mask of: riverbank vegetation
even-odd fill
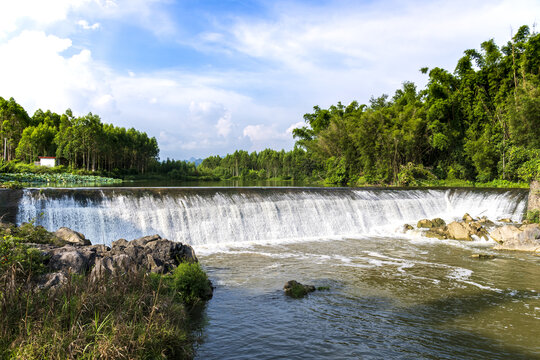
[[[194,341],[191,309],[200,302],[202,293],[207,291],[208,279],[198,264],[181,263],[171,275],[138,273],[129,276],[113,275],[96,280],[84,275],[72,274],[62,286],[45,290],[36,287],[36,279],[48,272],[47,261],[39,250],[33,248],[27,243],[44,243],[57,245],[58,239],[41,227],[27,224],[17,227],[3,224],[0,228],[0,317],[0,359],[132,359],[136,358],[157,359],[172,358],[177,359],[192,358]]]

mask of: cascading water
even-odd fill
[[[475,216],[486,216],[491,219],[509,217],[519,221],[526,203],[526,190],[419,190],[377,189],[297,189],[293,188],[193,189],[184,188],[154,189],[60,189],[26,190],[20,202],[17,217],[18,223],[35,219],[37,223],[51,230],[66,226],[83,233],[95,243],[109,244],[120,237],[130,239],[150,234],[157,233],[167,238],[197,246],[216,246],[246,243],[254,243],[348,236],[391,235],[403,224],[425,218],[440,217],[448,221],[461,217],[466,211]]]

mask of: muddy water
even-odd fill
[[[197,352],[198,359],[377,359],[381,358],[402,359],[540,359],[540,257],[517,253],[496,253],[489,248],[493,243],[481,241],[462,243],[455,241],[433,241],[414,234],[391,238],[377,237],[243,247],[201,256],[201,260],[217,286],[214,298],[206,305],[204,339]],[[330,288],[310,294],[300,301],[283,296],[281,288],[289,279]],[[497,254],[494,260],[480,260],[470,257],[474,253]]]

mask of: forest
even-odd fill
[[[294,130],[295,149],[289,152],[264,151],[258,154],[239,151],[224,157],[211,157],[204,160],[200,167],[204,171],[211,171],[222,177],[232,176],[249,177],[256,173],[261,177],[323,178],[327,184],[352,185],[375,184],[415,185],[427,182],[462,180],[485,183],[495,180],[526,182],[540,175],[540,34],[530,32],[529,26],[522,26],[508,43],[500,47],[492,40],[482,42],[479,50],[471,49],[464,51],[453,72],[437,67],[419,69],[428,76],[427,86],[420,91],[412,82],[407,82],[391,96],[385,95],[370,98],[369,104],[360,104],[355,101],[346,106],[340,103],[325,109],[315,106],[312,113],[304,114],[306,126]]]
[[[14,99],[0,99],[0,158],[2,162],[17,161],[31,163],[39,156],[55,156],[63,160],[68,169],[80,169],[114,176],[137,175],[150,176],[155,175],[179,180],[240,179],[257,180],[276,179],[315,182],[337,185],[423,185],[464,181],[485,183],[496,181],[525,183],[540,176],[540,34],[530,31],[529,26],[522,26],[507,44],[499,46],[492,40],[482,42],[479,50],[467,49],[458,61],[453,72],[437,67],[419,69],[427,78],[427,85],[420,91],[414,83],[406,82],[391,96],[372,97],[366,105],[354,101],[347,105],[337,103],[326,110],[314,105],[313,112],[303,115],[306,125],[293,131],[296,141],[293,151],[267,149],[259,152],[236,151],[225,156],[209,156],[199,165],[185,161],[167,159],[159,162],[159,149],[156,139],[132,128],[128,130],[101,122],[100,117],[91,113],[76,118],[69,109],[63,115],[37,110],[31,118]]]
[[[144,173],[158,155],[159,149],[155,138],[149,138],[146,133],[102,123],[99,116],[91,113],[76,118],[69,109],[62,115],[49,111],[37,110],[32,117],[12,98],[6,100],[0,97],[0,158],[3,164],[19,161],[25,163],[31,163],[37,160],[39,156],[54,156],[62,160],[68,169],[80,169],[91,172],[121,172],[130,171],[136,173]]]

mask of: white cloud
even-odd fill
[[[66,19],[68,14],[71,9],[78,8],[92,0],[55,0],[51,1],[35,0],[3,0],[0,4],[0,38],[5,37],[10,33],[16,30],[20,27],[21,21],[25,20],[33,22],[40,26],[44,26]]]
[[[287,127],[286,133],[288,134],[292,134],[294,129],[300,128],[306,126],[306,123],[304,122],[299,122],[292,124],[288,129]]]
[[[62,112],[69,107],[81,111],[98,111],[104,107],[110,109],[114,104],[114,99],[107,85],[108,70],[93,60],[90,51],[82,50],[70,57],[65,57],[61,54],[72,46],[71,40],[61,38],[38,31],[23,31],[21,34],[0,45],[0,96],[7,97],[13,97],[25,105],[30,111],[38,108],[51,109]]]
[[[231,114],[228,112],[220,118],[215,126],[217,130],[218,135],[223,136],[221,137],[226,137],[230,134],[232,127],[233,124],[231,118]]]
[[[255,150],[259,151],[269,147],[268,144],[279,144],[290,143],[292,138],[290,133],[292,132],[291,127],[297,125],[296,123],[284,131],[277,130],[277,126],[273,125],[258,124],[256,125],[249,125],[244,128],[243,132],[243,136],[249,138],[252,144],[249,150]]]
[[[85,20],[79,20],[77,23],[79,26],[86,30],[96,30],[100,28],[100,23],[95,23],[91,25]]]

